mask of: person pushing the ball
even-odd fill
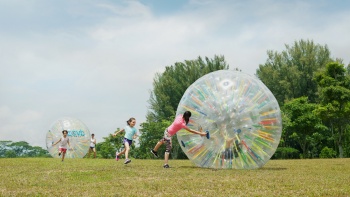
[[[191,116],[191,112],[189,111],[185,111],[183,115],[178,115],[170,126],[166,129],[165,129],[163,138],[159,140],[155,147],[152,150],[151,148],[151,152],[155,157],[159,157],[158,156],[157,152],[161,145],[165,143],[166,145],[166,150],[164,155],[164,159],[165,163],[163,166],[165,168],[169,168],[168,162],[170,151],[171,153],[172,146],[172,142],[171,137],[176,134],[179,130],[184,129],[194,134],[197,134],[201,136],[208,136],[208,133],[202,131],[202,128],[200,128],[200,131],[198,131],[188,128],[187,125],[189,123],[189,119]]]

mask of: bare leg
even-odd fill
[[[165,152],[164,159],[165,164],[168,164],[169,156],[170,154],[167,152]]]
[[[158,141],[158,142],[154,148],[155,149],[153,149],[156,153],[160,147],[164,142],[163,139],[162,141]]]
[[[124,147],[123,151],[119,152],[117,155],[118,157],[125,153],[126,149]]]
[[[65,155],[67,153],[63,152],[62,157],[62,161],[64,161]]]
[[[89,158],[90,158],[91,148],[89,148],[88,157]]]
[[[96,157],[96,148],[93,148],[94,156],[95,159]]]
[[[129,143],[127,142],[125,142],[125,150],[124,148],[125,152],[124,150],[125,154],[125,159],[128,160],[128,156],[130,148]]]

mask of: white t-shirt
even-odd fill
[[[67,136],[66,138],[62,137],[60,143],[59,148],[63,148],[67,149],[68,148],[67,145],[69,141],[69,139]]]
[[[97,140],[95,138],[91,138],[90,147],[94,148],[95,146],[94,142]]]

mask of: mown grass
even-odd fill
[[[255,170],[219,170],[195,167],[189,160],[170,160],[170,169],[162,169],[162,160],[139,160],[133,159],[130,164],[124,165],[122,161],[99,159],[66,159],[63,163],[59,159],[45,158],[23,158],[19,159],[0,159],[0,196],[7,196],[350,196],[350,159],[324,159],[302,160],[271,160],[262,168]]]

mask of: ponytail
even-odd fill
[[[191,116],[191,112],[189,111],[185,111],[183,115],[183,119],[185,120],[186,124],[187,125],[189,121],[189,119]]]

